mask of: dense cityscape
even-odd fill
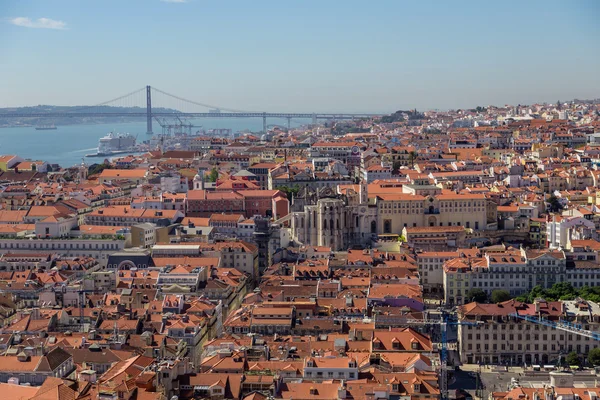
[[[297,128],[275,127],[260,133],[213,132],[156,134],[137,154],[119,154],[70,167],[27,158],[27,154],[5,154],[0,157],[0,298],[1,334],[0,389],[9,399],[291,399],[574,399],[594,400],[600,392],[595,369],[600,365],[600,188],[600,102],[578,101],[441,111],[406,110],[378,117],[304,125]]]
[[[600,78],[600,0],[412,1],[368,1],[0,0],[0,400],[600,400]]]

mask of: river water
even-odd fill
[[[94,153],[98,144],[98,140],[109,132],[129,133],[137,137],[138,144],[152,137],[146,134],[146,121],[140,122],[105,124],[57,126],[57,130],[37,130],[33,127],[20,127],[0,128],[0,154],[7,155],[17,155],[25,159],[29,159],[46,161],[51,164],[56,163],[64,167],[80,164],[85,154]],[[231,129],[234,133],[239,131],[248,130],[257,132],[262,130],[262,118],[232,118],[226,119],[206,118],[201,120],[189,121],[195,125],[201,125],[204,130],[219,128]],[[285,126],[286,120],[268,120],[268,124],[280,124]],[[97,162],[101,162],[102,158],[87,158],[86,163],[91,164]],[[162,132],[161,128],[155,121],[153,129],[156,134]],[[194,132],[200,128],[194,128]]]

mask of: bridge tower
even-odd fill
[[[147,106],[146,114],[147,118],[147,134],[153,134],[152,119],[152,113],[151,92],[151,86],[147,84],[146,88]]]
[[[263,133],[266,134],[267,132],[267,119],[266,114],[264,111],[262,116],[263,120]]]

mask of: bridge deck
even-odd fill
[[[227,112],[215,113],[177,113],[153,112],[151,116],[162,117],[171,117],[206,118],[287,118],[316,119],[343,119],[366,118],[379,116],[382,114],[324,113],[317,113],[313,114],[307,113],[261,113],[257,112],[247,113],[231,113]],[[4,113],[0,112],[0,118],[39,118],[50,117],[57,118],[80,117],[128,117],[147,118],[147,112],[87,112],[63,113],[59,112],[55,113]]]

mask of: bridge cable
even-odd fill
[[[133,96],[146,90],[145,86],[144,88],[139,89],[110,100],[90,106],[83,106],[79,108],[75,109],[69,112],[76,112],[96,107],[100,107],[127,98],[131,96]],[[142,106],[138,107],[144,108],[146,108]]]
[[[196,105],[208,108],[217,109],[229,112],[238,113],[251,113],[255,111],[248,111],[233,109],[226,108],[207,104],[198,102],[180,97],[163,91],[152,86],[152,90],[162,94],[176,99],[182,101]]]

